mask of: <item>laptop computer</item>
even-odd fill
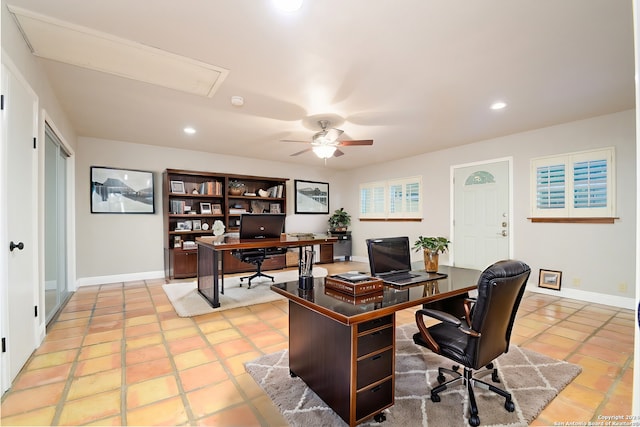
[[[271,239],[280,238],[281,234],[284,230],[285,218],[286,214],[275,214],[265,213],[263,214],[242,214],[240,218],[239,237],[241,240],[248,239]]]
[[[415,284],[427,281],[446,277],[446,274],[439,274],[435,275],[427,273],[423,271],[411,271],[410,249],[408,237],[389,237],[391,238],[366,239],[370,269],[372,276],[382,279],[386,283],[398,286],[403,286]]]

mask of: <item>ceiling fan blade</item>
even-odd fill
[[[309,148],[302,150],[298,152],[292,154],[289,156],[297,156],[301,154],[305,153],[312,150],[312,148]]]
[[[337,144],[340,146],[354,146],[359,145],[363,146],[368,145],[373,145],[373,140],[348,140],[344,141],[341,141]]]
[[[333,155],[334,157],[338,157],[344,155],[345,153],[338,149],[337,148]]]

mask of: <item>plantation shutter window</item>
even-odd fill
[[[615,179],[614,148],[572,153],[556,156],[532,159],[531,163],[532,175],[532,217],[549,218],[588,218],[613,217],[615,213],[614,195],[615,191]]]
[[[369,183],[360,185],[360,217],[363,219],[421,219],[422,215],[422,201],[421,194],[422,180],[420,176],[380,182]]]

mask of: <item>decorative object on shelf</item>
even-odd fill
[[[215,214],[219,215],[222,214],[222,209],[220,204],[216,204],[212,205],[212,213]]]
[[[194,219],[193,222],[193,230],[202,230],[202,225],[201,220],[197,219]]]
[[[222,221],[218,220],[215,220],[213,224],[212,230],[214,235],[217,236],[224,234],[225,230],[225,226]]]
[[[197,195],[199,194],[198,190],[194,188],[192,191],[192,194]]]
[[[212,208],[211,203],[207,202],[201,202],[200,205],[200,213],[203,214],[211,214],[212,212]]]
[[[245,190],[245,184],[241,182],[236,180],[232,180],[229,184],[229,194],[234,196],[238,196],[243,194]]]
[[[415,243],[413,248],[416,252],[422,250],[423,250],[425,270],[428,272],[437,272],[439,264],[439,254],[448,251],[448,244],[451,243],[446,237],[427,237],[419,236]]]
[[[351,222],[351,216],[342,208],[339,209],[335,210],[333,214],[329,217],[328,222],[330,231],[335,232],[342,232],[346,231]]]
[[[560,291],[561,283],[561,278],[563,272],[559,271],[540,269],[539,276],[539,287],[544,288],[556,290]]]
[[[207,222],[203,222],[205,223],[202,223],[202,230],[206,231],[209,230],[209,224]]]
[[[143,214],[151,214],[155,213],[153,172],[105,167],[90,166],[91,184],[91,213]]]
[[[295,214],[329,214],[329,184],[327,183],[306,181],[300,180],[295,180],[294,184],[295,192]]]
[[[185,194],[185,190],[184,183],[183,181],[171,181],[170,183],[171,189],[171,193],[181,194]]]
[[[261,189],[258,190],[258,195],[265,198],[268,197],[269,193],[268,191]]]
[[[276,203],[272,204],[270,204],[270,208],[269,212],[271,213],[275,213],[277,214],[281,213],[280,205]]]

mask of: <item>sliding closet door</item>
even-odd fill
[[[67,184],[67,163],[68,155],[63,148],[58,138],[47,124],[45,131],[45,276],[45,312],[47,323],[52,319],[68,296],[67,253],[67,240],[66,218],[67,196],[66,192]]]

